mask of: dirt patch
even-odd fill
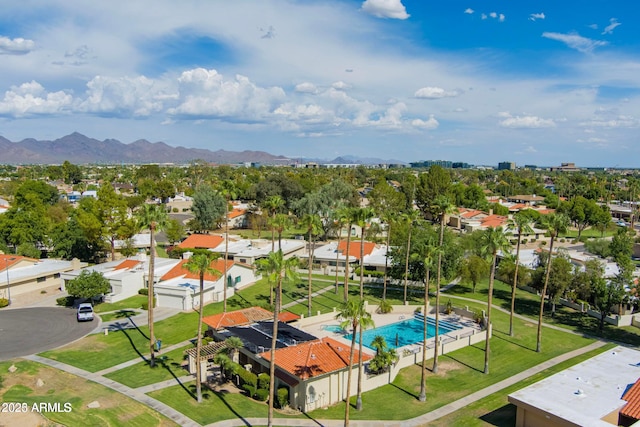
[[[215,392],[226,393],[232,393],[236,394],[244,392],[236,386],[236,385],[229,381],[222,383],[215,381],[207,383],[207,385],[211,390]]]
[[[454,362],[450,361],[440,361],[439,359],[438,364],[438,371],[437,375],[442,376],[446,375],[447,373],[448,372],[458,370],[460,369],[460,365]]]
[[[28,412],[24,413],[3,413],[0,422],[0,427],[11,427],[15,426],[34,427],[62,427],[62,425],[53,422],[47,419],[38,412]]]

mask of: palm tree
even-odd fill
[[[437,373],[438,369],[439,334],[439,310],[442,263],[442,256],[443,252],[439,251],[437,255],[437,272],[436,283],[435,318],[434,329],[435,337],[434,356],[433,373]],[[439,243],[439,247],[442,248],[444,241],[444,230],[447,216],[455,212],[455,207],[447,196],[441,195],[436,197],[432,204],[434,211],[438,213],[439,217],[440,226]]]
[[[300,221],[301,225],[307,230],[308,236],[309,251],[308,272],[308,317],[311,317],[312,313],[312,274],[314,250],[313,236],[322,233],[322,224],[320,216],[316,214],[305,214]]]
[[[200,253],[194,255],[183,265],[188,271],[199,275],[200,290],[199,293],[199,304],[198,331],[196,349],[196,388],[197,402],[202,403],[201,380],[201,363],[202,341],[202,330],[204,306],[204,281],[205,275],[221,275],[220,271],[213,268],[211,264],[218,257],[213,253]],[[224,278],[223,279],[223,286],[226,285]]]
[[[278,331],[278,318],[281,307],[281,291],[282,285],[284,280],[291,281],[297,279],[297,274],[298,258],[285,259],[281,250],[274,252],[270,252],[268,257],[257,261],[258,272],[267,275],[268,282],[275,286],[276,290],[275,294],[276,298],[274,309],[272,340],[270,354],[270,372],[268,422],[269,427],[273,426],[273,411],[275,399],[275,354]]]
[[[225,242],[224,269],[223,274],[224,278],[223,301],[223,312],[227,312],[227,282],[228,266],[227,262],[228,256],[229,228],[229,205],[232,199],[236,199],[236,191],[232,182],[228,180],[222,181],[222,186],[220,193],[224,196],[226,201],[225,206]]]
[[[502,227],[499,226],[495,228],[493,227],[488,228],[482,232],[480,241],[481,245],[481,252],[492,259],[489,282],[487,309],[486,328],[485,355],[485,360],[484,373],[489,374],[490,339],[491,325],[492,299],[494,282],[497,260],[497,255],[499,251],[505,253],[509,251],[510,245]]]
[[[513,280],[510,313],[509,335],[514,337],[514,329],[513,325],[515,306],[515,301],[518,277],[518,273],[520,253],[520,249],[522,234],[527,235],[533,233],[533,230],[531,226],[532,220],[523,212],[519,212],[515,214],[510,222],[510,226],[515,228],[518,236],[517,241],[515,261],[514,279]]]
[[[558,234],[567,230],[569,223],[569,218],[563,214],[553,214],[553,213],[543,217],[543,226],[547,229],[550,236],[549,254],[548,255],[544,283],[541,297],[537,333],[537,337],[536,352],[541,352],[541,345],[542,325],[544,305],[549,279],[551,268],[551,261],[553,250],[554,241]]]
[[[374,217],[375,213],[373,209],[369,207],[365,207],[363,208],[355,208],[353,212],[353,217],[354,223],[358,225],[361,229],[360,260],[360,299],[364,298],[363,290],[364,288],[364,263],[363,265],[364,252],[365,230],[370,219]]]
[[[340,245],[341,241],[342,227],[346,221],[347,215],[347,208],[343,207],[336,210],[334,214],[334,222],[336,223],[338,230],[338,240],[336,249],[335,276],[335,294],[338,295],[338,290],[339,282],[338,265],[340,252],[338,249]],[[347,292],[345,289],[345,296]]]
[[[346,301],[348,298],[349,274],[350,245],[351,241],[351,230],[354,220],[354,208],[350,208],[346,207],[346,208],[341,209],[339,215],[344,218],[344,223],[348,224],[347,231],[347,238],[345,256],[345,269],[344,292],[344,300]]]
[[[345,415],[345,427],[349,425],[349,420],[350,400],[352,376],[354,352],[355,352],[356,334],[363,321],[367,327],[374,325],[371,316],[364,308],[364,299],[357,300],[349,299],[343,303],[339,313],[336,315],[336,319],[342,320],[340,326],[344,329],[351,325],[352,335],[349,359],[349,367],[347,381]]]
[[[278,195],[274,195],[267,198],[263,203],[263,207],[270,211],[272,220],[273,220],[276,214],[281,208],[285,206],[285,202],[283,198]],[[275,250],[275,231],[274,224],[271,224],[271,234],[272,252],[276,251]]]
[[[411,249],[411,242],[412,230],[413,224],[418,217],[419,211],[412,210],[405,213],[401,214],[402,221],[407,223],[407,241],[405,262],[404,285],[404,294],[403,301],[405,305],[407,302],[408,279],[409,265],[409,261]]]
[[[288,214],[278,213],[270,220],[272,228],[278,235],[278,250],[282,250],[282,246],[281,244],[283,231],[292,225],[291,219]]]
[[[154,368],[155,364],[154,346],[155,346],[153,311],[155,303],[154,292],[155,246],[155,233],[163,229],[166,225],[168,220],[166,212],[160,206],[156,205],[144,204],[138,213],[137,217],[137,221],[140,228],[148,228],[150,232],[150,250],[148,280],[148,322],[149,332],[150,366]]]
[[[388,273],[388,256],[389,252],[391,235],[392,221],[396,213],[389,211],[388,213],[384,214],[383,219],[387,226],[386,233],[387,233],[386,238],[385,266],[384,272],[383,287],[383,292],[382,299],[385,300],[386,298],[387,287]]]
[[[226,338],[224,342],[226,349],[230,355],[231,360],[237,363],[237,359],[236,357],[240,349],[244,347],[244,343],[240,338],[235,336],[230,336],[232,337]]]
[[[427,340],[429,301],[429,292],[430,272],[434,265],[435,259],[441,249],[430,242],[428,242],[425,247],[423,263],[424,261],[425,275],[425,288],[423,314],[423,331],[422,354],[421,377],[421,389],[419,397],[419,401],[423,402],[426,401],[426,362]],[[434,364],[437,363],[437,358],[434,358]]]

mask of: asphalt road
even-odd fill
[[[26,308],[7,310],[0,310],[0,361],[28,355],[59,347],[83,337],[90,333],[100,321],[98,315],[93,322],[77,322],[75,309],[65,308],[41,307],[39,308]]]

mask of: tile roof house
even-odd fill
[[[159,281],[155,286],[158,306],[176,308],[182,310],[191,310],[197,308],[199,303],[200,281],[198,274],[189,272],[183,265],[188,262],[187,258],[178,261],[172,268],[159,277]],[[221,273],[204,275],[204,304],[221,301],[224,297],[224,286],[227,287],[227,298],[233,296],[236,290],[254,283],[258,279],[252,267],[229,260],[216,259],[210,266]],[[226,280],[222,276],[226,262],[227,274]]]
[[[344,270],[345,263],[348,259],[349,264],[359,263],[360,259],[361,241],[351,241],[348,248],[345,240],[339,243],[334,242],[315,248],[314,253],[314,264],[319,264],[325,274],[330,274],[329,267],[336,267],[336,259],[339,270]],[[363,265],[367,268],[375,270],[384,270],[385,260],[387,249],[386,245],[377,244],[365,241],[364,246],[364,252]],[[304,266],[308,262],[309,252],[300,255]],[[389,265],[392,263],[389,258]]]
[[[273,313],[261,307],[250,307],[248,308],[207,316],[203,318],[203,322],[213,329],[217,330],[235,326],[244,326],[264,320],[273,320]],[[287,322],[299,319],[301,317],[295,314],[285,311],[279,313],[279,321]]]
[[[198,234],[192,234],[183,241],[178,245],[179,248],[188,249],[211,249],[215,248],[224,242],[224,238],[220,235]]]
[[[627,403],[620,411],[618,425],[632,425],[640,421],[640,377],[631,387],[626,390],[622,397]]]
[[[276,377],[290,387],[289,394],[290,406],[300,409],[305,412],[337,403],[346,398],[346,383],[349,365],[350,346],[329,337],[325,337],[291,346],[277,349],[275,353],[276,369]],[[358,361],[358,353],[357,348],[354,353],[352,394],[355,394],[355,382],[357,377]],[[270,350],[259,355],[267,367],[271,357]],[[371,354],[362,352],[363,363],[373,358]]]

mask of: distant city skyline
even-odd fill
[[[579,167],[640,167],[640,45],[639,4],[629,1],[502,2],[494,0],[427,2],[420,0],[300,0],[186,1],[86,2],[78,0],[35,0],[24,2],[2,2],[3,13],[0,17],[0,135],[16,142],[25,138],[56,139],[76,131],[99,140],[114,138],[126,143],[141,139],[192,148],[264,151],[293,158],[332,158],[348,155],[412,161],[441,159],[489,166],[503,161],[550,166],[572,161]]]

